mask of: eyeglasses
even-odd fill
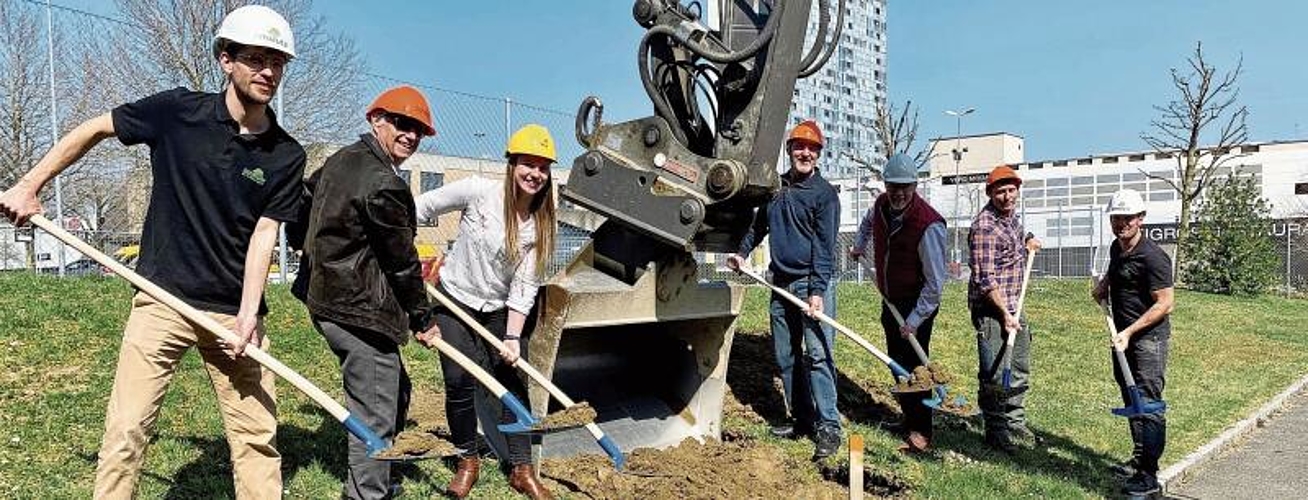
[[[288,57],[278,54],[270,54],[254,51],[243,51],[236,55],[235,59],[257,71],[260,71],[266,68],[270,68],[276,71],[283,70],[288,62]]]
[[[395,128],[401,132],[408,133],[412,133],[420,135],[425,135],[427,126],[419,121],[405,116],[393,113],[387,113],[385,117]]]

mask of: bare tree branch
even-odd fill
[[[1202,195],[1221,167],[1231,160],[1244,155],[1233,153],[1236,147],[1248,140],[1247,108],[1238,104],[1239,97],[1238,80],[1243,70],[1243,58],[1238,58],[1232,70],[1222,73],[1205,59],[1201,43],[1196,43],[1194,51],[1187,59],[1188,71],[1170,70],[1172,85],[1180,97],[1160,106],[1153,106],[1160,116],[1150,122],[1150,131],[1142,134],[1140,138],[1157,153],[1173,155],[1176,159],[1178,176],[1175,180],[1147,173],[1148,178],[1166,181],[1177,194],[1181,204],[1176,261],[1179,268],[1184,258],[1183,251],[1189,230],[1192,206]]]

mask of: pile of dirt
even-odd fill
[[[906,393],[923,392],[932,390],[936,385],[932,377],[932,373],[928,367],[923,365],[915,368],[909,378],[901,377],[891,390],[895,393]]]
[[[586,402],[581,402],[563,410],[548,415],[537,424],[536,429],[541,430],[555,430],[581,426],[594,421],[597,416],[597,411]]]
[[[438,457],[454,455],[457,451],[457,447],[449,440],[449,436],[421,430],[406,430],[397,436],[391,447],[376,454],[375,458],[382,459],[401,460],[428,457]]]
[[[635,498],[652,499],[793,498],[796,492],[806,492],[813,498],[845,498],[848,494],[840,487],[814,476],[804,477],[797,472],[813,467],[791,462],[782,451],[772,446],[759,445],[745,438],[730,442],[709,441],[703,444],[688,439],[678,446],[662,450],[639,449],[629,455],[626,469],[618,472],[606,457],[593,455],[561,459],[546,459],[541,467],[542,475],[557,485],[555,490],[595,499],[624,499]]]

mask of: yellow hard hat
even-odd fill
[[[554,142],[549,132],[544,126],[537,124],[528,124],[518,130],[509,138],[506,149],[506,157],[517,154],[526,154],[545,158],[553,162],[557,162],[557,157]]]

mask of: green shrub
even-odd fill
[[[1273,239],[1267,234],[1269,206],[1267,200],[1261,197],[1257,181],[1253,176],[1233,176],[1209,189],[1197,214],[1197,229],[1187,241],[1183,254],[1191,256],[1184,265],[1182,272],[1187,285],[1197,290],[1232,295],[1257,295],[1267,290],[1275,281],[1280,260]]]

